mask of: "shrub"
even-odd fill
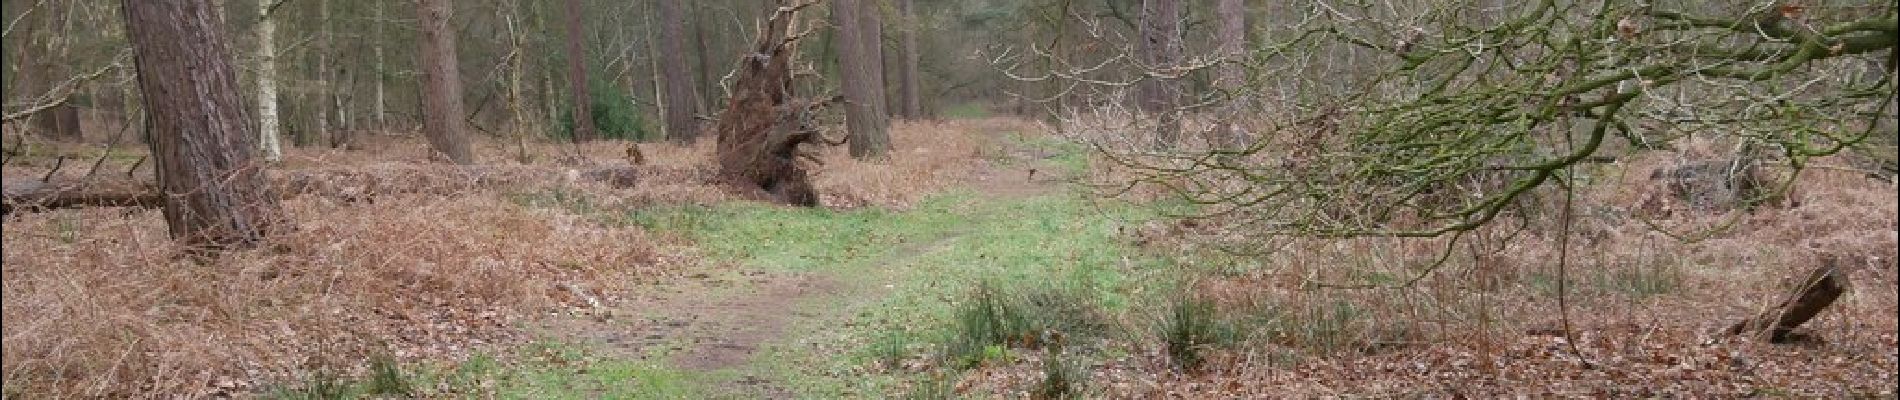
[[[655,141],[661,139],[660,134],[647,123],[637,106],[635,98],[618,90],[609,83],[597,81],[590,85],[591,116],[600,139],[617,139],[643,141]],[[559,129],[552,133],[556,139],[567,141],[572,140],[574,127],[572,107],[564,108],[556,125]]]

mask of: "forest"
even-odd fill
[[[1896,398],[1900,386],[1900,2],[1888,0],[292,0],[0,0],[0,84],[0,399],[21,398],[638,398]]]

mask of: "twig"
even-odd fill
[[[128,168],[125,174],[128,178],[131,178],[133,174],[142,164],[149,157],[142,155],[132,166]]]
[[[104,151],[95,161],[82,179],[82,181],[88,181],[95,176],[97,172],[102,166],[104,162],[110,155],[110,153],[122,139],[126,130],[130,128],[130,123],[124,123],[121,128],[112,138],[108,143]]]
[[[63,162],[67,159],[67,155],[61,155],[57,157],[55,164],[51,170],[50,170],[42,177],[41,182],[49,182],[52,177],[63,167]]]
[[[90,73],[70,79],[55,86],[47,95],[62,91],[57,99],[47,101],[20,111],[7,113],[0,118],[0,122],[10,122],[32,116],[46,110],[65,104],[70,101],[74,88],[80,84],[92,81],[102,76],[106,72],[121,67],[121,63],[132,54],[128,50],[122,52],[110,63]]]

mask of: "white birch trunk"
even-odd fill
[[[273,0],[259,0],[258,14],[260,18],[257,29],[259,43],[257,48],[258,68],[258,92],[257,100],[259,127],[259,146],[268,162],[281,161],[282,153],[279,130],[279,119],[277,99],[277,86],[275,70],[274,23],[269,13]]]

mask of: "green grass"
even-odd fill
[[[838,344],[844,350],[813,351],[810,346],[786,346],[758,359],[769,361],[750,367],[785,384],[797,394],[820,397],[892,395],[892,387],[905,381],[924,383],[924,377],[899,374],[865,377],[864,367],[893,364],[952,342],[957,309],[970,305],[968,294],[984,282],[1009,282],[1005,299],[1016,323],[1005,335],[1019,337],[1047,330],[1059,330],[1077,336],[1100,336],[1111,329],[1093,314],[1128,308],[1130,294],[1154,289],[1134,275],[1163,270],[1159,264],[1133,253],[1119,241],[1116,226],[1135,216],[1132,210],[1099,210],[1077,195],[1059,194],[1017,199],[987,199],[972,193],[950,193],[929,198],[905,213],[870,209],[844,211],[743,204],[638,210],[625,215],[625,220],[649,229],[685,235],[712,257],[763,270],[822,274],[844,282],[845,286],[879,293],[825,305],[835,317],[801,321],[794,330],[816,342]],[[968,344],[968,358],[981,362],[1007,358],[1010,349],[997,339]]]
[[[968,102],[958,104],[948,107],[942,111],[942,115],[948,119],[978,119],[990,117],[992,113],[986,104],[975,102]]]
[[[516,195],[515,201],[526,206],[567,209],[607,224],[629,224],[686,238],[716,263],[772,272],[815,274],[840,283],[843,293],[803,307],[816,311],[817,316],[795,320],[785,342],[764,346],[755,362],[728,370],[700,373],[600,359],[582,361],[592,373],[576,377],[535,373],[535,368],[509,373],[513,378],[502,382],[503,393],[526,393],[538,398],[602,397],[602,377],[637,380],[656,393],[709,393],[719,376],[756,375],[805,398],[890,397],[905,393],[930,398],[943,397],[943,383],[955,378],[890,368],[908,360],[927,360],[957,338],[957,310],[970,308],[970,293],[985,282],[998,283],[999,298],[1016,326],[994,336],[1024,337],[1059,331],[1071,341],[1117,333],[1102,315],[1126,309],[1142,294],[1163,292],[1168,280],[1144,278],[1168,272],[1167,265],[1134,252],[1121,242],[1119,226],[1147,216],[1133,207],[1101,208],[1077,194],[1057,193],[1025,198],[997,198],[966,191],[932,195],[908,211],[811,209],[752,203],[604,210],[588,199],[559,191]],[[1010,139],[1039,150],[1061,168],[1077,170],[1086,166],[1085,148],[1053,140],[1016,137]],[[1008,362],[1019,350],[993,337],[971,343],[967,352],[977,362]],[[1053,391],[1068,392],[1090,353],[1069,349],[1057,366]]]
[[[400,364],[385,358],[373,359],[368,376],[350,379],[329,371],[320,371],[297,385],[279,387],[266,391],[264,398],[291,400],[378,398],[490,398],[513,399],[678,399],[707,398],[706,393],[685,374],[666,367],[649,363],[598,356],[581,347],[551,342],[538,342],[519,349],[505,358],[512,362],[504,363],[491,356],[479,355],[458,363],[430,365],[420,364]]]

